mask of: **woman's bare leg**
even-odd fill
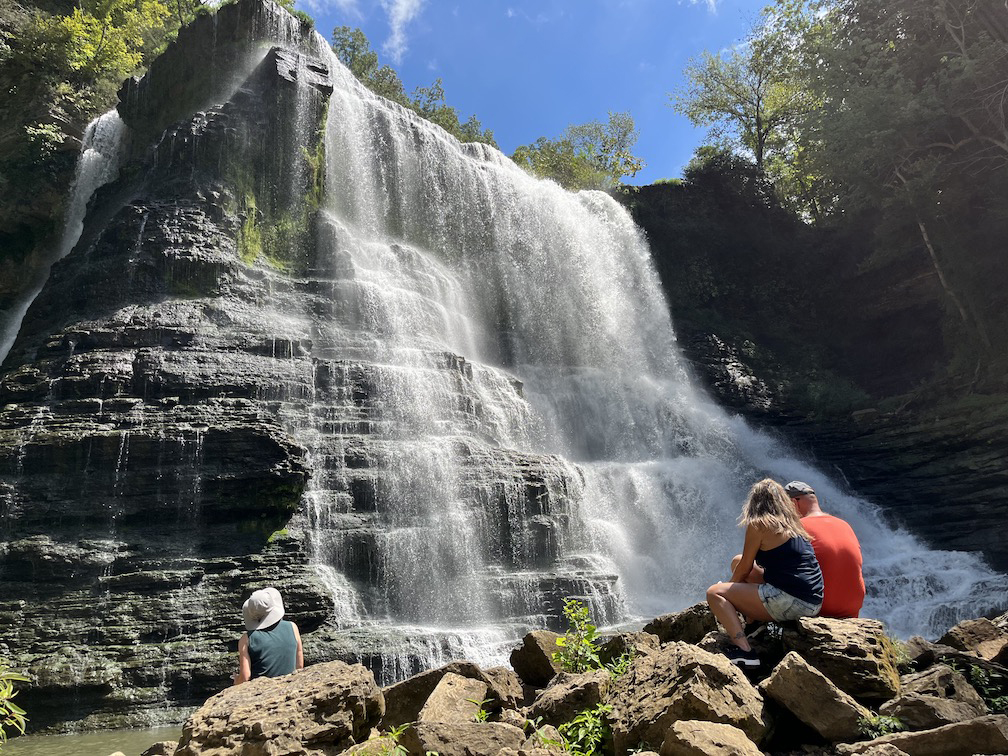
[[[713,614],[725,629],[732,643],[745,651],[751,651],[751,647],[744,633],[743,625],[738,615],[740,611],[750,619],[768,621],[772,619],[758,596],[758,585],[750,583],[717,583],[707,590],[707,600]]]

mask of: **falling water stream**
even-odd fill
[[[396,626],[413,639],[442,638],[427,645],[431,663],[461,652],[491,662],[520,628],[546,623],[546,608],[563,595],[579,595],[603,623],[618,623],[677,609],[701,600],[708,584],[727,575],[728,561],[742,546],[736,519],[748,487],[762,476],[806,480],[818,490],[826,508],[850,521],[862,540],[868,593],[864,615],[883,619],[897,635],[936,635],[961,618],[977,616],[1002,601],[1008,582],[969,554],[930,550],[909,534],[884,524],[877,507],[841,490],[821,472],[793,457],[783,445],[724,412],[692,384],[677,348],[671,318],[645,241],[623,208],[602,192],[570,193],[526,174],[493,148],[459,143],[436,126],[366,90],[333,57],[334,85],[326,126],[327,189],[320,239],[321,292],[305,315],[312,320],[316,376],[311,418],[298,429],[314,461],[304,520],[320,574],[333,591],[336,621],[345,628]]]

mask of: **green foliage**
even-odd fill
[[[601,752],[603,744],[611,739],[611,731],[607,718],[612,709],[610,705],[600,703],[592,709],[583,711],[576,716],[569,722],[561,725],[558,729],[563,737],[568,751],[576,756],[591,756]]]
[[[596,628],[591,622],[588,608],[578,600],[569,598],[564,601],[563,611],[568,621],[568,629],[565,635],[557,640],[557,644],[562,649],[552,655],[553,660],[561,665],[564,671],[578,673],[597,669],[602,666],[598,656],[598,648],[596,642]]]
[[[963,670],[961,666],[950,660],[949,665],[968,678],[969,682],[977,691],[983,699],[992,713],[1003,713],[1008,711],[1008,679],[1002,674],[998,672],[993,672],[972,663],[967,670]]]
[[[610,661],[605,667],[614,680],[622,677],[628,671],[631,664],[637,655],[636,650],[633,652],[628,652],[624,653]]]
[[[480,723],[486,722],[489,716],[490,712],[486,707],[489,702],[490,704],[492,699],[485,699],[481,700],[471,699],[465,699],[469,702],[479,706],[478,710],[474,713],[473,720]]]
[[[7,660],[0,658],[0,748],[7,740],[8,734],[14,730],[24,734],[27,719],[25,711],[11,700],[17,695],[14,684],[18,682],[29,682],[29,678],[16,672],[12,671]]]
[[[898,670],[902,673],[906,673],[912,671],[913,666],[908,649],[905,643],[896,637],[889,635],[888,639],[893,650],[894,658],[894,662]]]
[[[518,147],[512,155],[512,160],[527,171],[542,178],[552,179],[568,190],[595,189],[607,189],[616,186],[624,176],[634,176],[644,165],[643,160],[633,155],[632,151],[639,134],[629,113],[610,112],[606,123],[597,121],[568,126],[561,137],[555,140],[541,137],[533,144]]]
[[[858,731],[867,739],[872,739],[896,732],[901,732],[906,730],[905,726],[898,718],[881,715],[870,715],[872,716],[860,718],[858,722]]]
[[[392,744],[387,747],[379,750],[377,756],[408,756],[408,749],[399,743],[399,739],[410,725],[410,723],[405,723],[396,727],[390,729],[386,732],[382,733],[383,737],[391,738]]]

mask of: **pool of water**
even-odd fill
[[[3,747],[3,756],[107,756],[119,751],[127,756],[137,756],[156,742],[168,740],[178,740],[181,735],[181,726],[173,726],[139,730],[122,730],[66,735],[31,735],[13,738]]]

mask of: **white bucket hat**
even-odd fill
[[[249,632],[273,625],[281,619],[285,613],[282,597],[278,590],[272,587],[256,590],[244,603],[242,609],[242,614],[246,628]]]

